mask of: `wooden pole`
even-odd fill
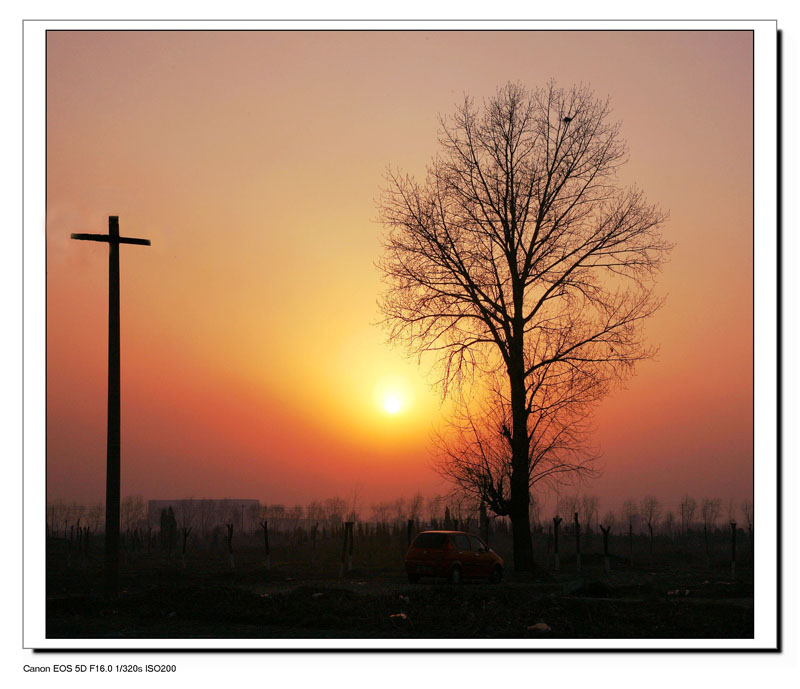
[[[270,552],[268,530],[268,524],[267,520],[259,522],[263,530],[264,534],[265,560],[265,567],[268,571],[270,568]]]
[[[488,547],[489,543],[489,523],[486,505],[486,503],[482,501],[480,505],[479,518],[479,524],[480,534]]]
[[[632,568],[633,564],[633,536],[632,521],[629,521],[629,552],[630,554],[629,559],[629,563]]]
[[[228,552],[230,568],[234,569],[235,566],[232,545],[232,540],[234,525],[233,523],[226,523],[227,533],[227,540]]]
[[[119,236],[119,216],[109,216],[108,235],[72,233],[72,239],[107,242],[109,246],[108,359],[106,499],[105,522],[104,589],[106,597],[117,598],[119,585],[120,529],[120,391],[120,304],[119,243],[150,245],[149,240]]]
[[[735,580],[736,572],[736,522],[730,522],[731,532],[731,578]]]
[[[608,548],[608,542],[610,530],[611,526],[605,527],[600,524],[600,528],[603,535],[604,563],[604,572],[608,574],[611,570]]]
[[[347,534],[349,538],[349,548],[347,564],[347,572],[352,571],[353,567],[354,534],[354,522],[350,521],[351,522],[346,522],[346,528]]]
[[[554,568],[557,572],[560,568],[559,547],[558,537],[559,535],[559,525],[562,521],[562,517],[557,516],[553,518],[553,538],[554,560]]]
[[[108,395],[107,440],[106,500],[105,521],[105,591],[107,596],[113,598],[118,595],[119,561],[120,496],[120,430],[121,424],[120,413],[120,295],[119,272],[119,231],[118,216],[109,216],[109,319],[108,342]]]
[[[346,563],[347,550],[348,538],[348,532],[347,523],[345,523],[345,527],[343,531],[343,543],[342,552],[339,575],[340,578],[343,577],[345,569]]]
[[[581,571],[581,562],[580,539],[580,528],[579,517],[577,512],[575,512],[574,515],[575,532],[576,544],[576,571],[579,572]]]
[[[191,532],[192,528],[190,527],[182,527],[182,545],[181,562],[182,568],[186,569],[186,551],[188,538]]]

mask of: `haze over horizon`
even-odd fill
[[[553,77],[560,85],[589,84],[599,96],[609,95],[631,155],[620,174],[671,213],[663,235],[676,245],[658,283],[667,303],[647,324],[648,342],[661,348],[658,357],[639,365],[637,376],[598,407],[596,440],[603,450],[604,476],[580,488],[610,506],[651,493],[672,505],[683,495],[744,499],[753,493],[752,36],[750,32],[47,32],[47,426],[48,498],[101,503],[105,486],[107,246],[68,240],[71,232],[106,232],[108,215],[119,215],[121,234],[150,238],[152,247],[122,247],[122,494],[152,498],[231,497],[292,504],[338,495],[347,499],[357,487],[363,503],[448,490],[430,467],[429,433],[441,417],[438,392],[429,388],[425,368],[386,344],[375,301],[382,284],[374,263],[381,253],[375,203],[388,164],[420,177],[436,150],[437,116],[451,113],[465,93],[479,101],[510,80],[534,89]]]

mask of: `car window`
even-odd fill
[[[452,534],[451,537],[453,543],[457,550],[464,551],[470,551],[470,544],[469,540],[467,536],[463,534]]]
[[[472,547],[472,550],[477,551],[481,551],[487,549],[483,543],[480,539],[475,536],[470,535],[469,537],[470,543]]]
[[[413,547],[416,548],[439,549],[443,548],[447,542],[447,535],[442,533],[423,533],[418,535],[414,542]]]

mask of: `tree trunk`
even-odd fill
[[[524,362],[521,338],[518,346],[514,347],[512,363],[508,371],[510,379],[512,416],[513,425],[511,443],[512,451],[511,502],[510,516],[512,525],[514,570],[519,571],[530,571],[534,569],[533,551],[530,526],[529,443],[527,423],[526,394],[524,376]],[[518,332],[522,331],[521,325]]]
[[[488,548],[489,542],[489,521],[485,502],[482,501],[480,505],[479,522],[479,532]]]

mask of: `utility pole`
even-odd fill
[[[105,521],[105,595],[113,599],[118,595],[119,579],[120,486],[120,310],[119,244],[150,245],[150,240],[119,236],[119,216],[109,216],[109,233],[105,234],[71,233],[71,239],[104,242],[109,243],[109,311],[108,352],[108,386],[106,500]]]

